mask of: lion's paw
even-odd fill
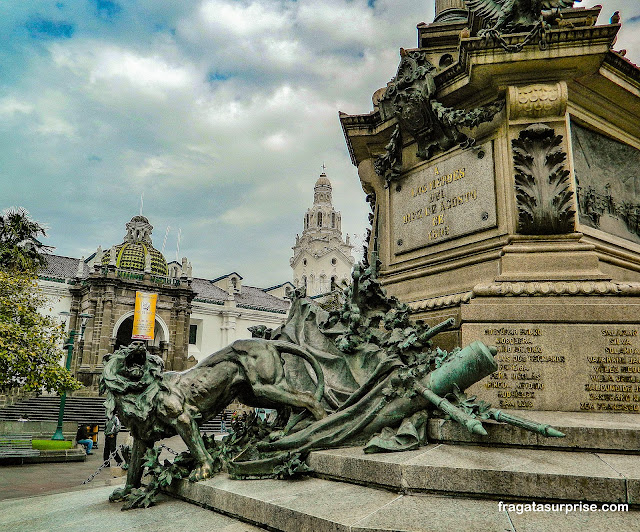
[[[192,471],[189,477],[190,482],[195,482],[206,479],[212,476],[213,472],[213,465],[209,462],[205,462]]]

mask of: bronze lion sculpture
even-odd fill
[[[324,392],[324,374],[314,357],[298,346],[288,342],[255,338],[237,341],[204,359],[194,367],[183,372],[163,372],[164,366],[162,359],[149,353],[142,342],[134,342],[130,345],[104,357],[104,368],[100,383],[100,391],[108,396],[105,405],[108,417],[115,411],[130,430],[134,440],[125,488],[114,491],[109,500],[120,500],[136,488],[140,487],[145,453],[158,440],[179,434],[199,466],[189,475],[192,482],[207,478],[213,473],[213,461],[205,446],[199,430],[199,425],[214,417],[236,398],[246,405],[269,408],[285,406],[304,408],[318,420],[327,415],[319,401]],[[294,389],[286,379],[281,353],[288,353],[299,356],[310,364],[317,377],[316,394]]]

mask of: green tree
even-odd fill
[[[52,249],[51,246],[46,246],[39,240],[39,236],[46,236],[45,228],[37,222],[32,220],[28,212],[22,208],[12,208],[4,211],[0,216],[0,269],[25,272],[34,270],[46,264],[46,252]]]
[[[45,263],[44,251],[51,249],[38,241],[38,236],[46,234],[42,226],[32,220],[24,209],[13,209],[0,215],[0,390],[19,386],[26,391],[39,391],[43,389],[50,392],[72,391],[82,386],[60,363],[63,357],[62,345],[64,333],[61,325],[52,318],[41,314],[39,309],[47,307],[48,302],[37,286],[37,268]]]

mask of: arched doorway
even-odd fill
[[[133,312],[129,312],[120,318],[114,327],[113,336],[115,338],[114,351],[124,346],[128,346],[132,342],[133,320]],[[146,342],[151,351],[156,351],[162,348],[162,344],[168,344],[169,338],[168,328],[162,319],[156,316],[155,320],[154,335],[154,340]]]

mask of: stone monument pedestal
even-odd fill
[[[582,234],[517,236],[503,250],[504,254],[500,260],[501,272],[494,282],[476,285],[468,303],[461,306],[460,320],[462,344],[478,339],[497,348],[498,371],[482,382],[469,389],[498,408],[513,408],[543,410],[640,413],[640,345],[638,317],[640,313],[640,284],[613,281],[601,271],[595,246],[584,242]]]
[[[461,2],[438,3],[435,23],[418,25],[418,49],[401,50],[397,75],[373,96],[373,111],[365,115],[340,115],[347,143],[373,211],[369,249],[380,259],[379,277],[388,292],[409,305],[415,318],[432,324],[454,317],[456,327],[435,337],[436,344],[447,350],[479,340],[498,348],[499,371],[469,390],[496,407],[533,410],[640,413],[640,181],[640,69],[613,50],[619,23],[596,24],[601,7],[562,10],[560,18],[549,21],[542,34],[503,28],[487,39],[480,30],[490,26],[477,12],[465,13]]]

